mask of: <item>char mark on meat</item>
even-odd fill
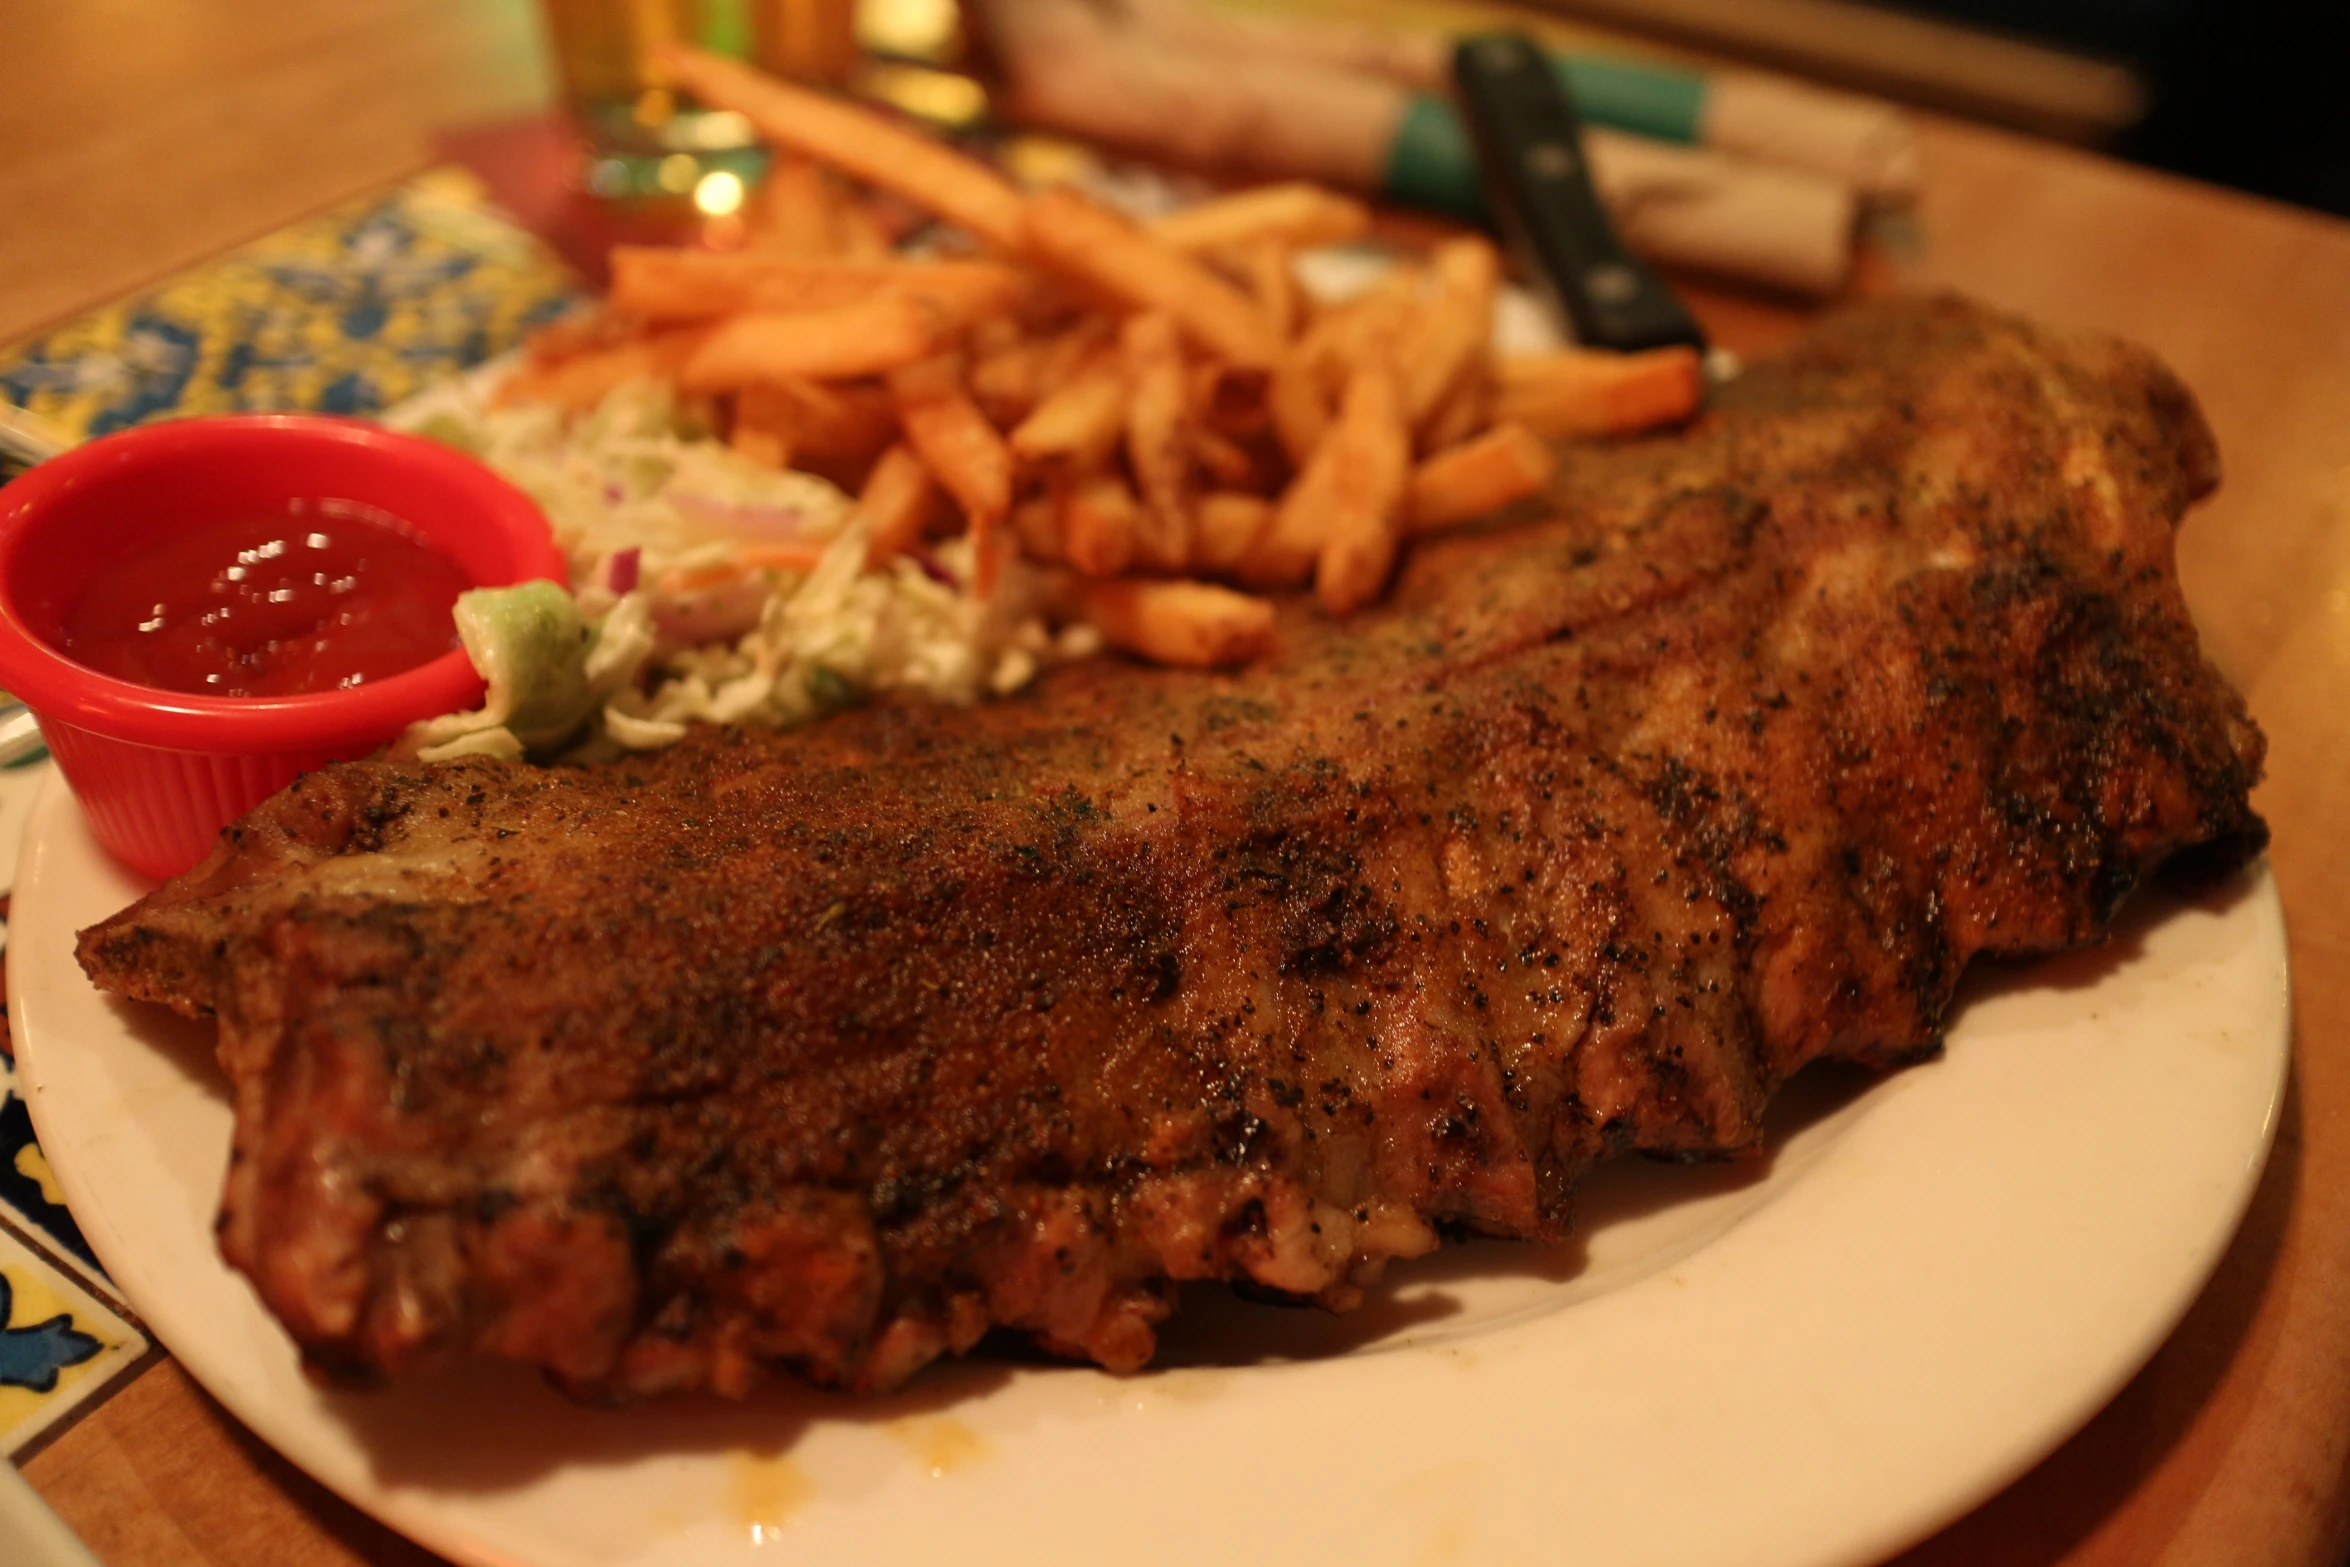
[[[2039,953],[2098,939],[2118,899],[2173,852],[2252,853],[2261,738],[2202,655],[2175,580],[2172,525],[2215,480],[2210,440],[2183,389],[2141,352],[2041,331],[1952,301],[1906,301],[1847,315],[1733,385],[1688,433],[1571,451],[1542,519],[1420,548],[1386,606],[1338,626],[1296,607],[1271,663],[1223,676],[1101,662],[1054,671],[1030,697],[959,712],[885,703],[788,736],[705,731],[669,753],[599,768],[343,765],[302,780],[229,832],[212,860],[83,936],[82,961],[107,988],[217,1017],[237,1121],[220,1241],[321,1371],[359,1381],[467,1352],[521,1358],[593,1397],[744,1387],[779,1366],[834,1386],[884,1388],[1001,1324],[1114,1368],[1144,1363],[1181,1280],[1222,1279],[1343,1309],[1382,1268],[1460,1230],[1542,1239],[1563,1233],[1578,1174],[1611,1152],[1697,1156],[1753,1146],[1769,1094],[1816,1057],[1894,1064],[1936,1049],[1958,975],[1977,953]]]

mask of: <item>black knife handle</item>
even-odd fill
[[[1681,343],[1704,349],[1705,335],[1665,284],[1623,248],[1589,178],[1579,118],[1549,59],[1523,34],[1495,33],[1465,37],[1455,47],[1454,72],[1462,114],[1478,149],[1493,218],[1554,293],[1582,343],[1626,352]]]

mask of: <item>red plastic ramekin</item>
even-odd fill
[[[478,587],[567,578],[564,560],[536,503],[481,464],[445,446],[356,421],[304,415],[250,415],[170,420],[107,436],[45,462],[0,490],[0,683],[37,713],[50,748],[103,846],[129,867],[160,879],[199,862],[223,828],[305,770],[371,753],[417,720],[479,705],[484,686],[465,654],[456,650],[396,676],[344,690],[289,697],[239,699],[169,692],[118,680],[75,664],[57,650],[66,616],[97,569],[176,530],[281,509],[293,499],[354,501],[404,519],[455,561]]]

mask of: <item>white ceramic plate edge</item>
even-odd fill
[[[885,1409],[969,1422],[997,1453],[966,1476],[910,1473],[870,1421],[788,1393],[749,1411],[645,1413],[649,1431],[697,1418],[735,1434],[819,1414],[786,1445],[819,1494],[777,1527],[795,1562],[957,1542],[960,1561],[1019,1560],[1045,1502],[1076,1529],[1098,1510],[1132,1557],[1184,1561],[1208,1543],[1266,1561],[1345,1552],[1364,1564],[1446,1554],[1486,1563],[1573,1552],[1579,1559],[1833,1566],[1875,1559],[1961,1514],[2027,1468],[2101,1407],[2177,1323],[2232,1234],[2264,1160],[2284,1071],[2289,1010],[2277,898],[2263,868],[2224,910],[2182,909],[2141,935],[2147,951],[2083,986],[2014,987],[1971,1006],[1947,1061],[1887,1081],[1807,1172],[1692,1255],[1564,1313],[1368,1357],[1121,1383],[1086,1371],[1013,1371],[954,1401],[970,1374],[951,1371]],[[96,857],[69,798],[55,785],[36,808],[9,959],[23,1079],[36,1123],[85,1233],[134,1304],[214,1395],[322,1482],[437,1550],[482,1564],[705,1560],[748,1533],[739,1453],[598,1451],[502,1490],[440,1489],[383,1471],[384,1429],[362,1441],[347,1408],[294,1383],[290,1348],[208,1246],[214,1192],[125,1184],[147,1107],[120,1100],[121,1124],[91,1125],[105,1069],[146,1073],[132,1092],[168,1092],[172,1076],[94,1036],[105,1007],[71,965],[71,929],[137,889]],[[615,1494],[651,1479],[686,1498],[676,1519],[637,1517]],[[1372,1492],[1344,1519],[1296,1501],[1345,1482]],[[1121,1494],[1120,1474],[1168,1475],[1171,1499]],[[1939,1187],[1920,1150],[1961,1163],[1964,1187]],[[2087,1119],[2121,1084],[2137,1095],[2108,1125]],[[1865,1466],[1841,1502],[1821,1463]],[[1197,1486],[1250,1488],[1203,1511]],[[586,1417],[549,1415],[549,1429],[586,1429]]]

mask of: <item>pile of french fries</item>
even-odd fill
[[[1297,252],[1362,237],[1371,219],[1359,201],[1307,184],[1249,189],[1140,226],[1066,188],[1023,193],[993,170],[905,124],[683,48],[668,59],[675,80],[706,103],[743,112],[778,153],[736,250],[618,248],[604,309],[542,335],[504,395],[583,409],[629,378],[654,376],[714,402],[734,447],[764,463],[819,472],[857,493],[876,565],[943,529],[969,531],[983,594],[1014,550],[1038,566],[1053,613],[1092,622],[1110,644],[1165,663],[1216,666],[1262,655],[1274,640],[1272,592],[1311,587],[1328,613],[1345,616],[1380,597],[1408,540],[1478,520],[1544,489],[1554,474],[1552,439],[1646,429],[1687,419],[1701,401],[1701,363],[1685,348],[1626,356],[1576,350],[1497,360],[1489,348],[1501,263],[1483,237],[1451,238],[1345,303],[1320,307],[1299,288]],[[957,226],[976,241],[969,255],[903,257],[848,180]]]

